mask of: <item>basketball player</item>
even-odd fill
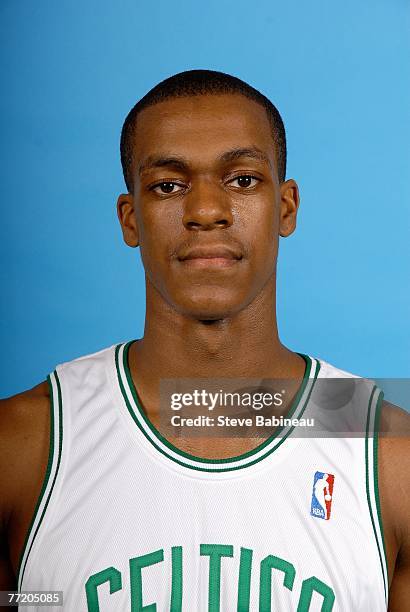
[[[386,430],[396,429],[403,416],[383,402],[381,391],[372,383],[361,385],[360,404],[365,407],[364,436],[301,439],[290,425],[264,439],[164,437],[159,429],[159,384],[162,379],[203,378],[294,379],[292,398],[283,408],[283,415],[310,415],[313,409],[312,394],[320,379],[354,377],[317,358],[295,352],[281,344],[277,330],[275,288],[279,236],[287,237],[295,230],[299,199],[297,183],[286,177],[286,147],[284,127],[278,111],[262,94],[235,77],[213,71],[190,71],[173,76],[156,86],[130,111],[122,130],[121,154],[127,192],[118,197],[118,214],[126,245],[140,248],[146,275],[146,318],[144,336],[59,366],[37,387],[4,401],[1,412],[1,527],[4,536],[1,563],[1,590],[64,591],[64,609],[69,612],[182,611],[381,611],[402,612],[410,607],[409,492],[409,452],[406,438],[377,436],[380,417]],[[331,512],[317,515],[310,509],[314,483],[321,473],[332,479]],[[320,270],[305,269],[320,289]],[[126,286],[118,299],[128,299]]]

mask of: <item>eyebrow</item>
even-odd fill
[[[234,161],[240,158],[245,157],[251,158],[271,165],[271,162],[269,158],[263,151],[256,147],[250,147],[246,148],[237,148],[226,152],[219,156],[218,160],[223,162],[227,162]]]
[[[159,154],[160,155],[149,155],[139,166],[138,171],[140,175],[145,171],[150,169],[162,167],[172,167],[184,171],[188,170],[189,166],[189,161],[185,158],[180,156]],[[218,156],[217,161],[220,162],[226,163],[237,160],[241,158],[249,158],[258,160],[271,166],[271,161],[269,158],[263,151],[256,147],[248,147],[244,148],[236,148],[225,152]]]

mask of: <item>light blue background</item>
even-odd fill
[[[297,234],[281,242],[278,290],[278,315],[282,341],[292,349],[317,356],[359,375],[386,377],[409,377],[409,254],[410,85],[408,75],[410,7],[407,0],[273,1],[214,0],[165,2],[103,1],[2,0],[0,5],[1,75],[1,190],[3,217],[1,225],[2,305],[1,396],[38,384],[56,364],[142,334],[144,315],[144,277],[138,253],[124,246],[115,212],[116,195],[124,189],[119,156],[119,136],[123,120],[131,106],[160,80],[185,69],[204,68],[221,70],[239,76],[266,94],[281,110],[287,129],[289,149],[288,175],[299,181],[302,199]]]

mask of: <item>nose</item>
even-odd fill
[[[195,231],[215,229],[219,228],[223,229],[231,226],[233,222],[233,218],[229,195],[219,186],[214,184],[209,180],[203,180],[196,183],[185,197],[184,202],[185,207],[182,221],[186,229]]]

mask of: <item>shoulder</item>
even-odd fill
[[[356,405],[362,403],[361,407],[365,416],[372,403],[372,414],[376,421],[373,426],[377,432],[377,455],[380,493],[384,522],[394,530],[395,536],[399,539],[408,528],[407,522],[410,515],[410,414],[398,406],[382,399],[383,395],[379,395],[375,381],[338,368],[321,359],[317,359],[320,365],[319,378],[327,379],[329,384],[324,383],[320,390],[326,390],[330,388],[332,400],[337,399],[338,394],[350,395],[349,389],[354,388],[351,399],[356,399]],[[369,431],[374,430],[371,425]],[[343,382],[337,379],[345,379]]]
[[[29,476],[34,480],[38,466],[41,474],[42,467],[48,460],[50,429],[50,409],[54,393],[59,387],[59,380],[61,376],[67,377],[68,386],[79,387],[83,388],[99,382],[102,370],[113,351],[122,344],[116,344],[93,353],[87,354],[63,363],[59,364],[49,378],[50,384],[47,380],[42,382],[33,388],[0,401],[0,463],[2,468],[0,472],[0,489],[2,493],[2,507],[3,516],[13,499],[20,501],[24,484]],[[6,499],[3,494],[7,490]],[[33,479],[33,468],[35,472]]]
[[[35,481],[37,468],[41,480],[41,470],[45,459],[47,460],[49,444],[50,410],[50,395],[48,381],[44,381],[31,389],[0,401],[0,435],[1,439],[0,452],[0,488],[2,492],[2,520],[5,521],[12,510],[15,500],[25,497],[24,487],[31,481]]]
[[[43,381],[33,388],[5,399],[0,400],[0,430],[2,438],[4,442],[11,438],[17,441],[24,441],[28,442],[31,438],[30,432],[34,434],[38,431],[38,423],[45,419],[49,412],[50,398],[49,386],[47,381]]]
[[[0,522],[1,544],[0,555],[0,585],[6,588],[11,588],[16,574],[19,555],[45,475],[49,451],[50,423],[50,401],[48,383],[44,381],[32,389],[0,401]]]
[[[378,457],[380,488],[381,486],[386,509],[392,521],[397,539],[401,539],[403,535],[408,529],[408,518],[410,514],[410,414],[398,407],[384,400],[381,407],[378,440]]]
[[[397,609],[409,598],[410,560],[410,538],[409,527],[410,505],[410,415],[402,409],[384,400],[381,407],[378,440],[378,468],[379,476],[378,480],[381,511],[385,538],[386,550],[389,563],[391,584],[390,595],[391,609]]]
[[[323,359],[316,357],[315,360],[319,363],[320,369],[319,367],[318,378],[338,378],[357,379],[362,378],[357,375],[352,373],[351,372],[340,368],[328,362]],[[311,359],[314,359],[312,356]]]

